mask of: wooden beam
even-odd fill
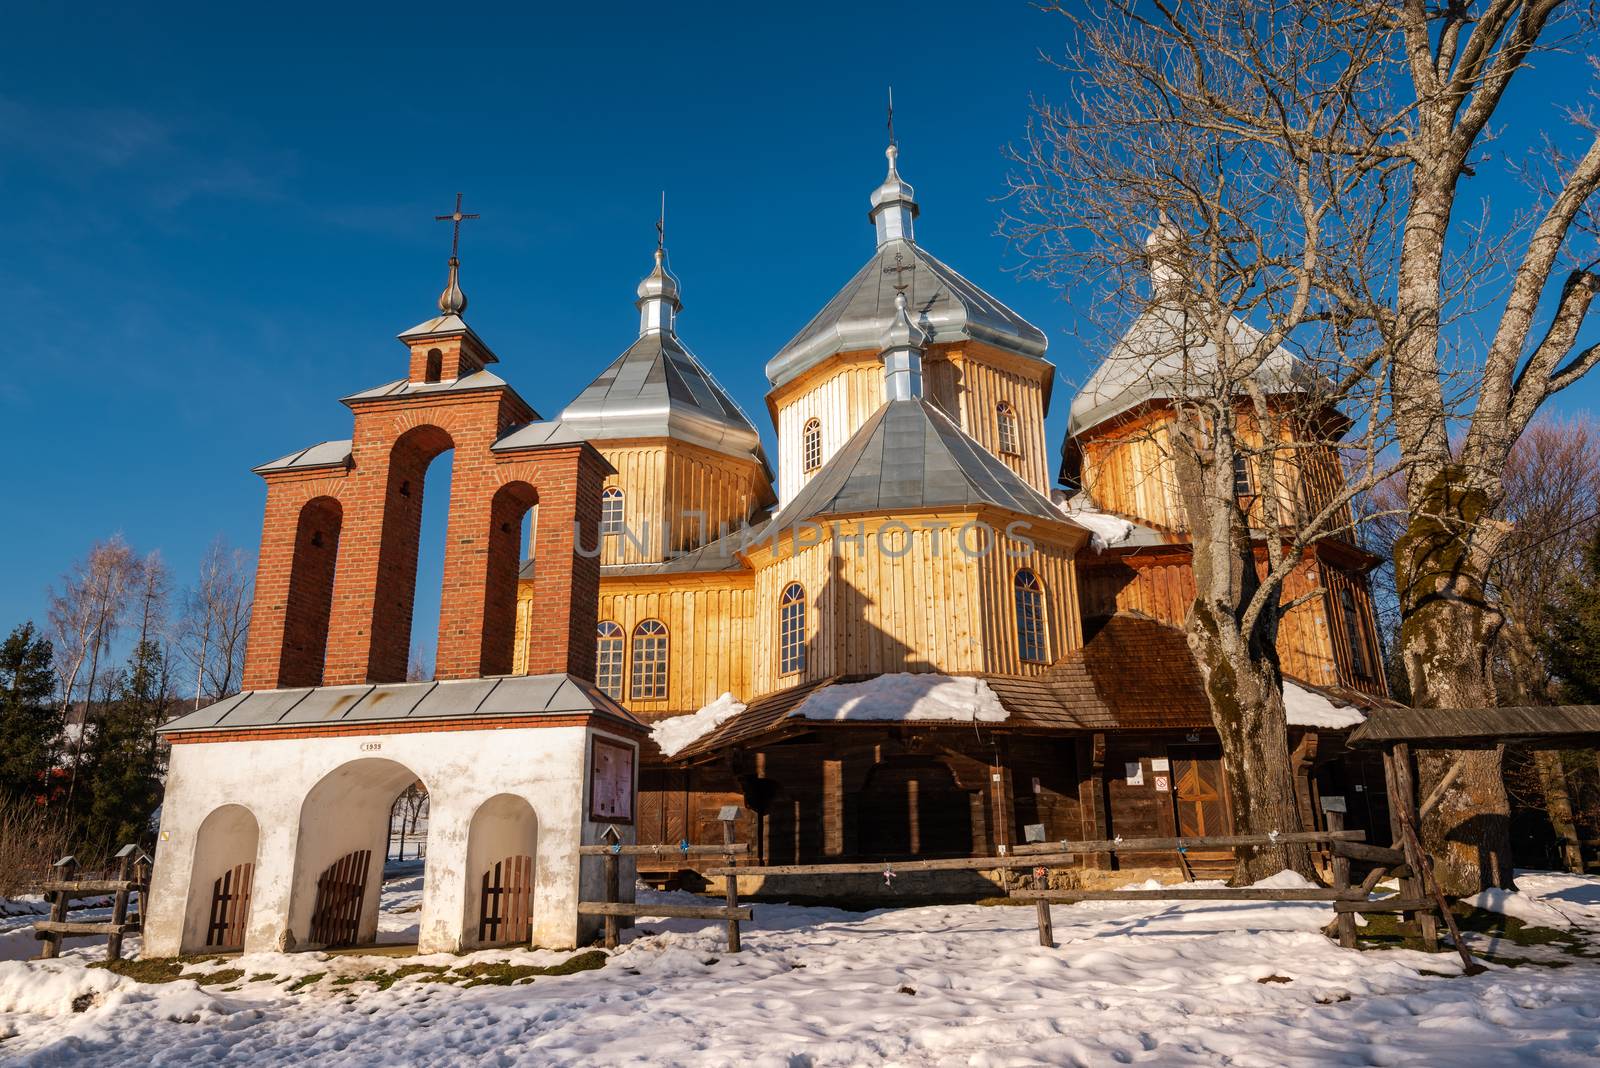
[[[1405,859],[1403,851],[1395,848],[1385,848],[1358,842],[1336,840],[1332,845],[1332,851],[1336,857],[1341,857],[1380,864],[1390,867],[1395,867],[1404,863]]]
[[[720,845],[690,845],[687,850],[675,845],[629,845],[611,846],[602,844],[582,845],[579,850],[580,856],[644,856],[664,858],[672,856],[727,855],[747,854],[750,846],[744,842]]]
[[[1256,845],[1291,844],[1330,841],[1360,842],[1364,840],[1366,832],[1359,830],[1342,831],[1319,831],[1282,833],[1274,839],[1266,835],[1232,835],[1180,838],[1117,839],[1079,842],[1065,841],[1016,846],[1012,852],[1023,857],[1046,853],[1143,852],[1175,851],[1179,848],[1218,848]]]
[[[1358,890],[1246,887],[1242,888],[1181,888],[1138,890],[1064,890],[1060,891],[1038,890],[1018,890],[1009,895],[1016,900],[1044,900],[1053,902],[1141,900],[1206,901],[1297,901],[1320,902],[1355,901]]]
[[[722,905],[693,906],[687,905],[653,905],[634,902],[579,902],[577,910],[580,915],[611,917],[655,917],[674,918],[748,920],[753,919],[753,909],[747,905],[731,910]]]
[[[897,874],[932,871],[973,870],[977,871],[1040,865],[1060,866],[1071,863],[1074,859],[1065,854],[1052,854],[1041,856],[1022,856],[1015,854],[1007,856],[969,858],[950,858],[920,861],[882,861],[870,863],[808,864],[725,867],[712,868],[701,873],[708,878],[730,875],[824,875],[865,874],[878,875],[889,869]]]
[[[49,936],[102,935],[120,935],[137,929],[137,923],[101,923],[42,920],[34,923],[35,936],[42,940]]]

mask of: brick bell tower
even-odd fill
[[[463,318],[468,303],[459,283],[459,229],[464,215],[458,194],[455,212],[439,217],[455,226],[447,283],[438,303],[440,314],[398,335],[409,354],[406,377],[342,398],[354,415],[351,439],[323,442],[255,468],[268,489],[243,685],[246,690],[404,681],[408,667],[425,476],[432,459],[453,449],[435,679],[445,680],[508,674],[513,670],[522,519],[536,508],[533,541],[535,607],[527,649],[529,675],[565,673],[593,681],[600,561],[578,553],[578,544],[597,545],[601,490],[611,466],[586,442],[519,447],[505,442],[509,430],[540,417],[507,382],[488,368],[499,360]]]

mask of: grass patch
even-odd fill
[[[318,982],[326,976],[327,972],[315,972],[302,976],[291,983],[285,988],[286,992],[293,993],[301,991]]]
[[[157,958],[144,960],[107,960],[90,963],[88,968],[102,968],[116,974],[139,982],[150,983],[164,983],[174,981],[182,977],[184,962],[179,958]]]
[[[1569,931],[1526,924],[1519,919],[1457,902],[1451,906],[1457,925],[1463,932],[1491,937],[1502,943],[1525,948],[1551,947],[1568,956],[1593,957],[1597,953],[1583,938]],[[1416,925],[1404,924],[1397,913],[1371,913],[1366,916],[1368,923],[1357,932],[1358,949],[1407,949],[1426,952]],[[1531,965],[1556,968],[1568,966],[1571,962],[1563,960],[1539,960],[1475,950],[1472,956],[1491,963],[1512,967]],[[1448,952],[1444,945],[1449,931],[1440,923],[1441,951]]]
[[[259,982],[269,982],[277,980],[280,977],[275,973],[260,973],[250,975],[247,981],[252,983]]]
[[[609,954],[599,950],[591,950],[576,954],[557,964],[548,966],[514,965],[507,962],[485,962],[459,966],[452,969],[418,966],[408,966],[412,971],[400,970],[408,974],[426,973],[420,981],[457,984],[465,988],[488,985],[508,986],[529,982],[537,977],[566,975],[605,967]]]
[[[229,983],[242,978],[245,974],[242,969],[220,969],[210,973],[185,976],[194,979],[201,986]]]

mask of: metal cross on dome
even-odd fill
[[[893,288],[898,292],[904,292],[910,284],[901,276],[908,271],[915,272],[917,264],[913,263],[908,264],[904,262],[903,254],[897,251],[895,255],[895,261],[893,266],[885,266],[881,272],[886,275],[894,275],[896,279]]]
[[[453,213],[435,216],[436,221],[451,221],[453,226],[451,260],[457,260],[458,256],[460,225],[465,220],[474,220],[480,217],[478,213],[463,213],[462,208],[463,193],[457,192],[455,206]]]

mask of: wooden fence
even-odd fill
[[[62,940],[68,936],[103,935],[107,937],[107,960],[120,959],[125,933],[141,930],[146,912],[150,865],[149,858],[129,844],[117,852],[118,868],[115,878],[78,878],[78,865],[74,857],[64,857],[53,866],[53,877],[41,883],[41,889],[51,902],[50,919],[34,922],[35,937],[43,943],[37,959],[52,959],[59,955]],[[110,922],[70,921],[69,912],[75,899],[112,896],[112,917]],[[135,920],[128,920],[130,897],[138,893],[140,909]]]
[[[579,847],[580,858],[598,856],[604,860],[604,901],[579,901],[578,914],[604,917],[604,946],[609,949],[619,945],[620,918],[645,915],[673,918],[721,919],[726,920],[728,953],[739,953],[741,948],[739,922],[753,920],[753,909],[739,906],[736,876],[728,875],[725,881],[725,904],[720,906],[670,905],[641,905],[620,900],[619,872],[621,856],[723,856],[731,866],[737,857],[748,852],[748,844],[731,842],[731,823],[725,823],[725,844],[696,846],[683,843],[676,847],[657,845],[625,845],[618,843],[587,845]]]

